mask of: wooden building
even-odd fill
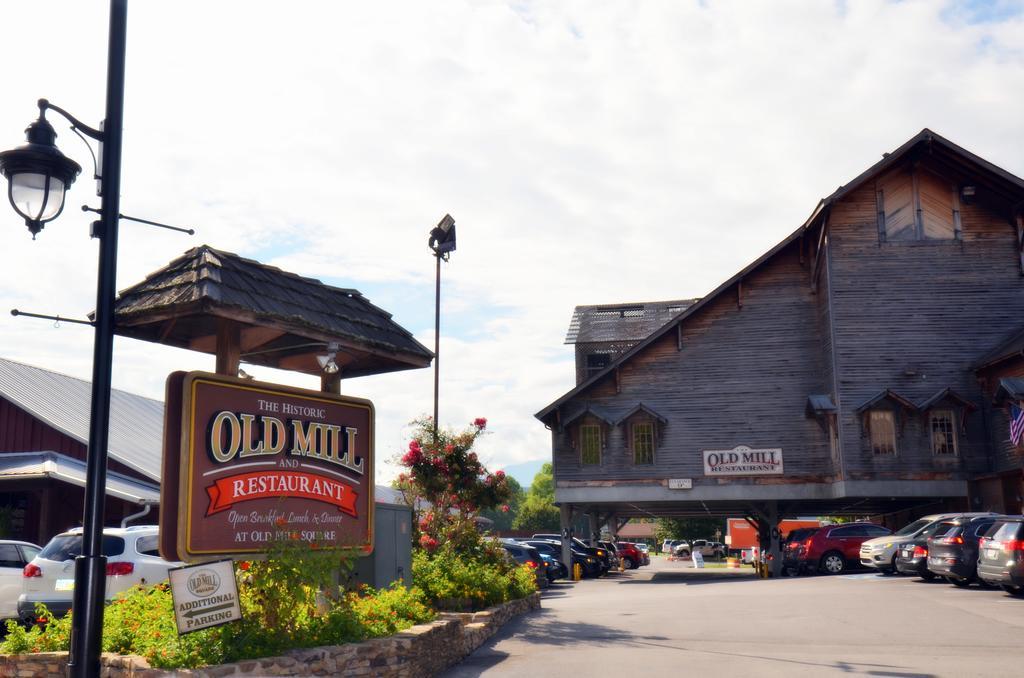
[[[536,414],[551,431],[556,494],[566,525],[577,510],[588,514],[595,529],[604,522],[616,527],[632,516],[718,515],[757,518],[768,536],[781,517],[800,515],[866,515],[960,507],[1020,511],[1021,458],[1007,441],[1006,403],[1024,398],[1023,335],[1019,319],[1024,311],[1024,181],[926,129],[821,201],[801,227],[705,297],[687,305],[601,367],[588,371],[587,355],[577,355],[577,386]],[[569,338],[595,309],[616,307],[579,307]],[[1021,390],[1007,392],[1005,377],[1020,377]],[[616,340],[609,326],[602,339]],[[984,499],[971,490],[987,487]]]

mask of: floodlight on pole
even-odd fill
[[[440,320],[441,260],[448,261],[452,252],[456,250],[456,236],[455,221],[450,214],[446,214],[439,223],[431,230],[428,245],[433,251],[436,261],[435,310],[434,382],[433,397],[433,429],[435,439],[438,431],[439,403],[439,354]]]

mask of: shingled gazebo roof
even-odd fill
[[[339,288],[204,245],[191,250],[137,284],[122,291],[115,304],[115,332],[119,335],[215,354],[218,334],[228,322],[239,327],[242,362],[314,374],[322,373],[316,356],[325,354],[328,342],[340,344],[336,360],[344,376],[351,377],[429,366],[433,354],[393,320],[391,315],[372,304],[356,290]]]

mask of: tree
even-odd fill
[[[462,554],[476,549],[481,543],[475,520],[481,510],[500,508],[505,513],[511,509],[506,503],[511,497],[509,478],[500,470],[492,474],[485,468],[472,448],[477,438],[483,434],[487,423],[485,418],[477,418],[468,429],[458,432],[434,428],[432,419],[424,418],[414,422],[416,428],[408,450],[399,461],[409,471],[398,476],[395,486],[405,494],[406,503],[413,507],[417,515],[413,528],[417,543],[428,552],[434,552],[440,545]]]
[[[696,539],[715,540],[715,532],[720,529],[724,536],[726,528],[726,521],[722,518],[702,518],[658,519],[655,531],[655,537],[659,542],[668,539],[681,539],[689,541]]]
[[[506,481],[509,487],[511,495],[507,503],[509,510],[505,512],[499,508],[489,508],[481,511],[479,515],[492,521],[491,529],[497,531],[510,529],[515,518],[518,514],[525,499],[526,494],[519,482],[510,476],[506,476]]]
[[[552,463],[544,463],[534,478],[524,500],[519,508],[511,527],[516,529],[531,530],[541,532],[558,532],[560,528],[560,511],[554,504],[554,491],[553,468]]]

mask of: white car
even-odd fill
[[[71,608],[74,585],[74,559],[83,552],[82,528],[76,528],[52,538],[33,560],[23,570],[22,591],[17,603],[17,615],[27,623],[35,620],[35,603],[43,602],[54,615],[64,615]],[[163,560],[158,553],[158,526],[133,526],[124,528],[104,528],[101,549],[103,555],[107,557],[105,598],[108,603],[116,594],[136,585],[150,585],[160,583],[168,578],[168,569],[184,564]]]
[[[17,606],[18,598],[22,590],[23,569],[40,551],[40,547],[27,542],[4,540],[0,540],[0,619],[10,619],[18,617]]]

